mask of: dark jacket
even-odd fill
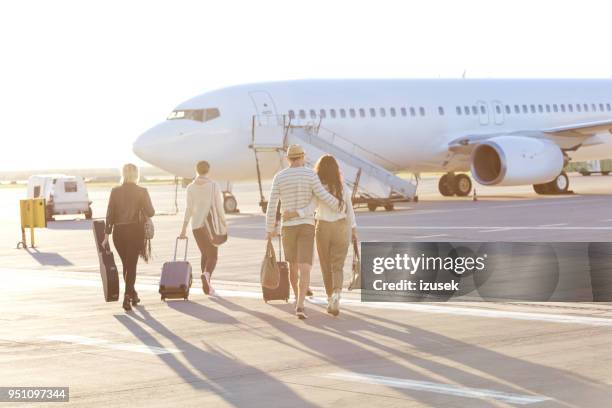
[[[112,189],[107,210],[106,221],[106,233],[111,234],[114,226],[120,224],[135,223],[140,221],[140,213],[152,218],[155,213],[149,194],[146,188],[141,187],[133,183],[125,183]]]

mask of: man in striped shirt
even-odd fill
[[[312,169],[305,167],[305,154],[303,148],[298,145],[291,145],[286,153],[291,166],[276,174],[274,178],[266,215],[266,225],[267,239],[271,239],[278,234],[276,217],[278,202],[281,202],[281,213],[288,211],[295,211],[309,205],[314,195],[332,207],[338,207],[338,200],[329,193],[322,185],[317,175]],[[315,225],[314,215],[311,213],[282,222],[282,230],[281,234],[285,255],[290,267],[290,279],[296,298],[296,314],[298,318],[303,319],[307,317],[304,311],[304,300],[310,284],[310,273],[312,264],[314,247]]]

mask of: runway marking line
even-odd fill
[[[481,230],[478,232],[482,233],[497,232],[506,231],[509,229],[507,228],[495,228],[493,229]]]
[[[456,306],[448,306],[428,304],[387,302],[361,302],[360,300],[344,298],[341,302],[343,306],[370,308],[379,310],[386,309],[392,310],[411,311],[421,313],[443,314],[461,316],[489,318],[498,318],[518,320],[568,324],[574,324],[598,327],[612,327],[612,318],[555,314],[532,312],[524,312],[475,308]],[[35,271],[39,276],[35,283],[48,288],[51,284],[102,288],[102,282],[97,279],[83,279],[59,277],[40,276],[40,271]],[[223,297],[229,297],[256,299],[263,299],[260,291],[216,289],[217,293]],[[148,292],[158,292],[158,283],[136,283],[136,289]],[[307,298],[308,303],[320,305],[327,305],[327,300],[322,297]],[[22,279],[28,279],[24,275]],[[240,285],[241,281],[235,284]]]
[[[159,347],[140,344],[122,343],[114,343],[108,340],[72,335],[48,335],[41,338],[50,341],[56,341],[75,344],[125,351],[157,355],[179,353],[181,350],[170,348]]]
[[[411,237],[414,239],[422,239],[438,237],[442,237],[449,236],[446,234],[432,234],[434,235],[429,235],[417,236]]]
[[[480,399],[492,399],[510,404],[525,405],[551,400],[549,397],[538,395],[532,395],[509,393],[487,389],[463,387],[455,385],[390,377],[357,373],[337,372],[324,375],[324,377],[341,380],[371,384],[388,386],[394,388],[406,389],[418,391],[422,391],[453,396]]]
[[[364,307],[366,308],[381,309],[400,310],[427,313],[492,318],[501,318],[519,320],[569,324],[577,324],[600,327],[612,327],[612,319],[595,317],[541,313],[533,312],[522,312],[498,310],[463,307],[430,305],[411,303],[385,302],[363,302],[351,299],[341,299],[342,306]],[[323,305],[327,305],[327,299],[314,297],[307,300],[311,303]]]
[[[395,229],[404,230],[485,230],[492,229],[515,230],[549,230],[553,231],[558,230],[578,231],[585,230],[591,230],[595,231],[600,230],[605,231],[612,230],[612,227],[592,227],[586,226],[582,227],[578,226],[421,226],[401,225],[389,226],[385,225],[381,226],[369,225],[361,225],[358,229],[385,230],[391,230]],[[264,230],[263,226],[242,225],[244,226],[233,226],[232,228],[237,230],[242,229],[257,229]]]
[[[411,226],[405,225],[407,226],[359,226],[359,229],[386,229],[391,230],[395,229],[412,230],[486,230],[490,229],[511,230],[531,230],[574,231],[588,230],[599,231],[608,231],[612,230],[612,227],[594,227],[560,226],[556,227],[550,226]]]

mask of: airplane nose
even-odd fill
[[[148,163],[172,174],[187,178],[193,175],[194,165],[201,160],[207,160],[213,169],[215,176],[226,179],[230,179],[243,176],[242,167],[234,165],[236,161],[250,163],[250,152],[247,148],[247,133],[233,134],[229,128],[220,123],[214,125],[190,120],[175,119],[162,122],[140,135],[133,144],[133,151],[139,158]],[[228,153],[240,158],[233,161],[228,159]]]
[[[154,165],[167,158],[174,141],[178,138],[189,135],[191,133],[199,130],[198,124],[191,121],[168,120],[157,125],[140,135],[133,144],[133,152],[141,159]]]
[[[156,144],[151,136],[149,132],[145,132],[137,138],[133,145],[133,151],[137,157],[145,161],[150,162],[154,159],[156,151]]]

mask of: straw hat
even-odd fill
[[[298,144],[294,144],[290,146],[289,147],[287,151],[287,157],[290,159],[296,159],[301,157],[305,155],[304,149],[299,145]]]

